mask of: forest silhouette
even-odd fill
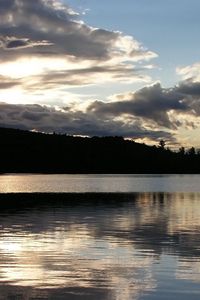
[[[200,153],[196,151],[194,147],[186,150],[182,147],[177,151],[173,151],[167,148],[163,140],[156,146],[149,146],[145,144],[137,143],[131,140],[126,140],[121,137],[82,137],[70,136],[62,134],[47,134],[7,128],[0,128],[0,172],[3,173],[112,173],[127,174],[146,173],[151,174],[158,173],[184,174],[200,173]]]

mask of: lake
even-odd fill
[[[55,201],[49,201],[48,194],[42,194],[46,201],[38,201],[34,204],[26,202],[30,194],[21,194],[19,200],[25,205],[4,205],[1,196],[2,206],[0,214],[0,299],[35,300],[47,299],[56,300],[139,300],[200,299],[200,175],[194,175],[152,175],[17,175],[8,175],[0,176],[0,193],[16,192],[76,192],[76,196],[69,201],[67,194],[65,200],[60,200],[59,193],[53,196]],[[14,198],[16,194],[11,194],[7,197]]]
[[[126,174],[120,175],[113,174],[107,175],[55,175],[11,174],[7,174],[5,175],[0,175],[0,193],[19,192],[76,192],[84,193],[88,192],[153,192],[200,192],[200,175],[148,175],[142,174],[130,175]]]

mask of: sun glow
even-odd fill
[[[27,97],[25,96],[23,91],[22,88],[19,87],[15,87],[10,89],[4,90],[0,90],[0,102],[4,102],[12,104],[25,103],[27,103]]]
[[[67,59],[57,58],[52,59],[46,58],[35,58],[31,57],[33,58],[28,58],[20,59],[15,61],[3,63],[0,64],[0,75],[15,79],[17,79],[41,74],[48,71],[53,71],[74,70],[81,68],[86,68],[89,66],[89,62],[85,61],[78,64],[77,63]]]

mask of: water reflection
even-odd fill
[[[0,299],[104,299],[123,300],[150,299],[169,299],[166,283],[172,282],[177,295],[181,295],[180,299],[184,299],[183,293],[184,287],[178,289],[180,282],[194,282],[187,285],[187,292],[191,288],[192,294],[190,298],[199,300],[200,292],[199,288],[200,276],[200,194],[175,193],[171,194],[161,193],[143,193],[139,194],[131,194],[125,198],[119,195],[109,200],[108,196],[101,196],[103,201],[90,201],[83,194],[81,200],[73,204],[68,202],[58,202],[55,195],[55,202],[37,203],[36,205],[2,209],[0,213]]]

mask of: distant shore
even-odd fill
[[[0,173],[22,173],[26,174],[30,173],[53,174],[200,174],[200,150],[193,147],[186,149],[182,147],[176,151],[171,150],[165,146],[165,142],[162,139],[158,145],[150,146],[136,142],[132,140],[127,140],[120,136],[100,137],[82,137],[54,134],[52,135],[13,129],[4,128],[0,128],[0,138],[1,142],[0,153]]]

